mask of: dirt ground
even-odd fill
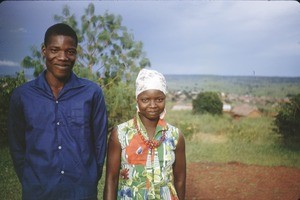
[[[187,200],[246,200],[300,200],[300,169],[283,167],[269,167],[249,165],[234,162],[232,163],[219,164],[217,163],[190,163],[187,168],[187,183],[186,194]]]

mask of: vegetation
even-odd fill
[[[268,116],[264,116],[257,118],[242,118],[238,120],[233,119],[230,115],[215,115],[207,114],[195,115],[190,111],[174,111],[168,108],[167,120],[172,124],[179,127],[181,131],[185,136],[187,140],[187,158],[188,162],[240,162],[248,164],[267,166],[284,166],[300,168],[300,147],[299,145],[293,149],[287,148],[281,145],[281,136],[274,130],[275,126],[273,117]],[[189,123],[189,127],[184,125]]]
[[[290,102],[285,102],[280,105],[280,108],[277,116],[276,117],[275,122],[277,126],[277,131],[283,136],[284,142],[291,140],[292,141],[299,143],[300,141],[300,94],[296,94],[298,95],[293,95],[289,98]]]
[[[222,114],[222,110],[223,104],[219,96],[216,92],[202,92],[197,95],[196,99],[193,99],[192,102],[193,108],[193,112],[194,114],[201,113],[199,114],[207,113],[214,114],[218,114],[218,115]]]
[[[12,93],[15,88],[20,85],[26,82],[25,76],[23,71],[19,73],[18,72],[16,77],[8,77],[10,76],[0,78],[0,127],[0,145],[2,146],[7,144],[7,119],[9,107],[9,100]]]

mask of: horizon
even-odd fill
[[[300,76],[274,76],[256,75],[230,75],[212,74],[177,74],[163,73],[164,76],[211,76],[230,77],[252,77],[271,78],[291,78],[295,79],[300,78]],[[20,67],[7,67],[7,68],[12,70],[4,71],[1,69],[6,67],[4,66],[0,66],[0,77],[9,76],[14,77],[12,76],[16,76],[16,73],[20,72],[24,69],[25,77],[30,77],[35,78],[33,75],[33,69],[27,69]],[[13,69],[13,68],[17,68],[19,69],[18,71],[14,70]],[[152,69],[151,67],[150,69]]]

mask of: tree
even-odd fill
[[[106,97],[109,114],[111,121],[119,121],[110,116],[111,113],[117,113],[116,109],[124,110],[129,105],[133,105],[135,99],[128,96],[131,92],[120,92],[120,87],[126,88],[130,88],[129,85],[133,85],[136,75],[140,69],[150,66],[150,62],[143,51],[143,46],[142,42],[135,42],[132,34],[128,32],[126,27],[122,25],[122,17],[106,12],[102,15],[96,15],[94,4],[90,3],[86,9],[84,14],[81,18],[80,24],[73,13],[72,15],[67,5],[63,7],[62,15],[55,15],[53,19],[57,22],[62,22],[71,26],[77,33],[79,42],[78,47],[78,58],[73,71],[81,77],[85,77],[98,83],[102,86]],[[43,59],[37,48],[32,47],[32,57],[26,56],[22,62],[22,66],[26,68],[35,67],[34,75],[37,76],[43,69]],[[122,106],[117,108],[114,104],[117,96],[124,101],[130,101],[118,105]],[[122,115],[129,117],[124,111]],[[133,107],[128,113],[132,112]],[[124,95],[121,98],[120,94]]]
[[[275,123],[277,127],[277,131],[281,134],[285,142],[286,141],[294,140],[294,142],[300,142],[300,94],[299,94],[289,97],[289,102],[281,103],[279,111],[275,119]]]
[[[222,110],[223,104],[218,94],[214,92],[202,92],[197,95],[197,97],[192,102],[193,108],[193,112],[194,114],[201,113],[220,114],[222,114]]]
[[[0,145],[8,143],[7,142],[7,131],[8,133],[7,126],[7,120],[9,108],[9,103],[10,97],[14,89],[22,84],[26,82],[24,71],[20,71],[22,72],[16,74],[16,77],[8,77],[10,76],[0,78],[0,127],[0,138],[1,140]]]

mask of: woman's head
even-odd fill
[[[160,73],[154,70],[142,69],[138,75],[137,79],[136,80],[136,96],[138,107],[138,112],[145,117],[149,119],[153,119],[162,118],[165,112],[165,105],[166,91],[167,93],[166,86],[166,81],[163,75]]]
[[[158,71],[146,69],[142,69],[139,73],[136,80],[136,98],[137,98],[139,94],[147,90],[153,89],[158,90],[159,90],[165,94],[167,93],[166,81],[164,76],[160,73]]]

